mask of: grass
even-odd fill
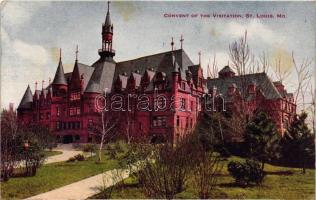
[[[63,153],[60,151],[47,151],[49,150],[45,151],[44,152],[45,157],[48,157],[58,155]]]
[[[232,160],[243,160],[238,157],[232,157],[227,161],[223,161],[224,166],[217,183],[212,193],[211,198],[215,198],[222,199],[226,198],[233,199],[231,198],[241,199],[245,198],[250,199],[262,198],[269,199],[275,198],[282,199],[314,199],[315,195],[315,170],[309,169],[306,170],[306,174],[302,174],[301,169],[295,168],[290,168],[275,166],[268,164],[266,164],[264,169],[267,173],[263,183],[259,186],[244,188],[239,187],[234,184],[234,179],[229,174],[227,170],[227,163]],[[125,180],[124,186],[114,186],[112,191],[111,198],[128,199],[140,198],[139,199],[147,198],[136,180],[130,178]],[[198,198],[198,196],[195,188],[193,188],[193,183],[189,180],[185,186],[185,190],[181,193],[177,194],[175,198],[186,199]],[[98,194],[90,198],[102,198],[103,194]],[[105,191],[109,192],[110,188]]]
[[[105,155],[101,163],[96,164],[96,155],[84,161],[76,162],[69,163],[65,162],[56,163],[44,165],[38,169],[38,171],[36,175],[32,177],[26,177],[10,178],[9,181],[1,183],[1,195],[3,199],[19,199],[28,197],[45,192],[55,189],[60,187],[92,176],[118,167],[118,162],[115,160],[111,160]]]

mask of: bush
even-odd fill
[[[84,161],[85,159],[83,155],[82,154],[78,154],[73,157],[78,161]]]
[[[228,165],[228,169],[229,173],[233,176],[237,184],[243,186],[248,186],[252,184],[258,185],[262,182],[265,175],[260,165],[257,161],[247,159],[246,162],[242,163],[237,161],[231,161]]]
[[[66,161],[69,162],[75,162],[77,160],[75,159],[77,158],[71,157]]]

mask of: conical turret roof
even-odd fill
[[[67,82],[65,76],[63,67],[61,59],[60,58],[59,62],[55,75],[54,79],[52,83],[53,84],[67,85]]]
[[[19,105],[18,108],[19,109],[30,109],[33,101],[33,97],[29,84],[28,86]]]

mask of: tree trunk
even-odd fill
[[[262,160],[261,169],[264,170],[264,168],[265,162],[263,161]]]

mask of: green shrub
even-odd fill
[[[83,155],[82,154],[78,154],[73,157],[78,161],[84,161],[85,159]]]
[[[228,169],[229,173],[233,176],[237,184],[243,186],[248,186],[254,184],[254,185],[258,185],[262,182],[265,175],[260,165],[257,161],[247,159],[246,162],[242,163],[237,161],[231,161],[228,165]]]
[[[75,162],[77,160],[75,159],[77,158],[71,157],[66,161],[69,162]]]

